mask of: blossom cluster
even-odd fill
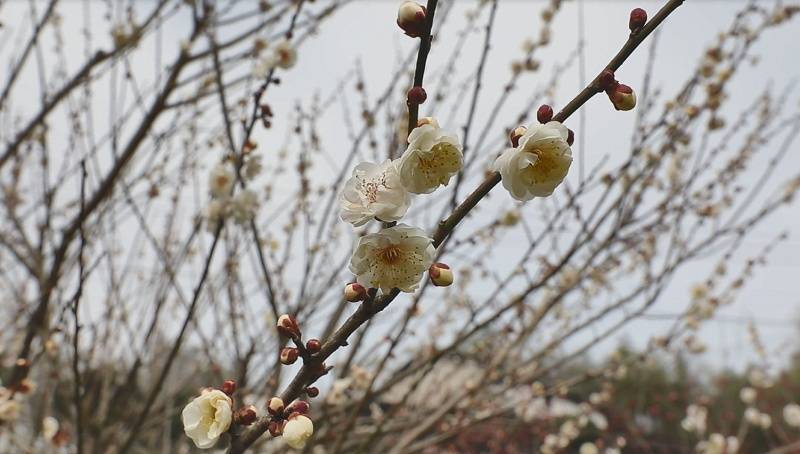
[[[339,196],[340,218],[356,227],[361,226],[373,219],[387,223],[401,220],[409,208],[413,194],[428,194],[447,184],[463,168],[463,157],[461,144],[455,136],[443,130],[435,119],[427,118],[421,120],[408,136],[408,145],[402,156],[395,160],[387,160],[380,164],[365,162],[357,164]],[[398,224],[361,237],[355,247],[349,266],[361,288],[376,288],[387,294],[394,288],[407,292],[413,292],[418,286],[423,274],[430,269],[431,278],[436,285],[448,285],[452,280],[452,273],[446,265],[433,263],[435,251],[431,238],[421,229],[404,224]],[[349,299],[354,301],[364,297],[365,293],[350,285],[346,290]]]
[[[223,162],[212,168],[209,174],[209,192],[211,199],[206,210],[207,229],[211,232],[215,231],[224,219],[229,218],[239,225],[247,223],[255,216],[259,203],[257,194],[252,190],[244,188],[234,194],[234,186],[236,182],[236,172],[231,163]],[[241,171],[243,180],[251,180],[260,172],[262,167],[259,155],[249,153],[246,157]]]

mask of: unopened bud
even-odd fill
[[[301,333],[298,325],[295,319],[291,316],[287,314],[282,314],[279,318],[277,322],[277,328],[279,333],[284,336],[292,339],[300,337]]]
[[[439,123],[438,122],[435,118],[431,117],[423,117],[417,120],[417,127],[423,126],[424,125],[429,124],[437,128],[439,127]]]
[[[278,416],[282,415],[285,407],[283,402],[281,398],[277,397],[273,397],[269,399],[267,405],[267,409],[268,413],[274,416]]]
[[[537,120],[543,124],[548,122],[552,120],[554,113],[552,107],[546,104],[542,104],[544,105],[540,106],[537,112]]]
[[[306,401],[301,400],[297,400],[291,403],[285,411],[295,414],[307,414],[310,409],[310,404]]]
[[[299,356],[299,352],[297,348],[291,347],[284,347],[280,353],[280,362],[285,365],[289,365],[293,364],[297,360]]]
[[[527,129],[525,126],[519,126],[512,130],[509,136],[512,147],[516,148],[519,144],[520,138],[526,133]]]
[[[239,424],[248,426],[252,424],[256,421],[257,417],[257,412],[255,406],[252,405],[238,409],[234,416],[234,421]]]
[[[629,21],[629,28],[631,32],[636,32],[644,26],[647,21],[647,14],[645,10],[641,8],[636,8],[631,11]]]
[[[222,385],[221,389],[226,395],[230,396],[235,392],[237,387],[237,383],[233,380],[225,380]]]
[[[636,106],[636,96],[632,88],[623,84],[619,84],[612,89],[606,91],[608,96],[616,110],[624,111],[628,111],[632,109]]]
[[[317,339],[309,339],[306,343],[306,349],[307,349],[309,353],[313,354],[319,352],[321,348],[321,342]]]
[[[408,104],[413,105],[420,105],[424,103],[427,98],[427,94],[424,88],[420,86],[414,86],[408,91],[407,96],[407,100]]]
[[[283,431],[284,421],[270,421],[268,425],[268,430],[271,436],[276,437],[282,435]]]
[[[574,142],[574,131],[568,128],[568,133],[567,142],[569,146],[572,146]]]
[[[453,273],[449,266],[443,263],[434,263],[429,269],[429,273],[432,283],[436,286],[444,287],[453,284]]]
[[[400,28],[410,37],[420,37],[423,33],[425,29],[426,14],[427,12],[425,7],[413,1],[404,1],[400,6],[398,10],[397,23]]]
[[[346,301],[351,302],[356,302],[365,300],[367,297],[367,291],[365,287],[357,283],[349,283],[345,288],[344,293],[344,297]]]
[[[312,398],[317,397],[319,394],[319,389],[316,387],[308,387],[304,390],[308,396]]]
[[[600,73],[598,78],[599,88],[602,90],[608,90],[614,88],[618,83],[616,80],[614,71],[607,69]]]

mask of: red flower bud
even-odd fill
[[[234,421],[239,424],[244,425],[251,425],[256,421],[257,417],[257,413],[256,408],[252,405],[245,407],[241,408],[235,413],[234,417]]]
[[[509,136],[512,147],[516,148],[519,144],[519,139],[524,135],[527,130],[526,126],[519,126],[511,132]]]
[[[542,104],[544,105],[540,106],[537,112],[537,120],[543,124],[548,122],[552,120],[554,113],[552,107],[546,104]]]
[[[344,297],[346,301],[351,302],[356,302],[365,300],[367,297],[367,291],[365,287],[357,283],[349,283],[345,288],[344,293]]]
[[[414,105],[418,105],[422,104],[426,101],[427,97],[426,92],[423,87],[419,86],[413,86],[408,92],[407,96],[407,100],[408,104]]]
[[[273,397],[269,399],[267,405],[267,409],[268,413],[274,416],[278,416],[282,415],[285,407],[283,402],[281,398],[277,397]]]
[[[294,339],[300,337],[301,333],[298,325],[295,319],[291,315],[285,314],[280,316],[277,322],[277,329],[280,334],[286,337]]]
[[[397,23],[400,28],[410,37],[420,37],[423,33],[425,29],[426,16],[427,12],[425,7],[413,1],[405,1],[400,6],[398,10]]]
[[[629,21],[629,28],[631,32],[636,32],[644,26],[647,21],[647,14],[645,10],[641,8],[636,8],[631,11]]]
[[[434,263],[429,269],[429,274],[432,283],[436,286],[442,286],[442,287],[451,285],[453,282],[453,273],[449,266],[443,263]]]
[[[636,96],[632,88],[623,84],[617,84],[617,86],[612,89],[606,91],[608,96],[616,110],[624,111],[628,111],[632,109],[636,106]]]
[[[317,339],[309,339],[306,344],[306,348],[308,352],[313,354],[319,352],[321,348],[321,342]]]
[[[268,430],[271,436],[276,437],[282,435],[283,431],[284,421],[276,421],[274,420],[269,422],[268,426]]]
[[[293,413],[303,414],[307,414],[310,409],[310,404],[306,401],[300,400],[296,400],[286,408],[286,412]]]
[[[319,389],[316,387],[307,387],[306,390],[305,389],[307,395],[312,398],[317,397],[319,394]]]
[[[299,355],[299,349],[292,347],[284,347],[280,353],[280,362],[285,365],[290,365],[294,363],[298,359]]]
[[[225,380],[222,385],[221,389],[226,395],[230,396],[236,391],[237,387],[237,383],[233,380]]]

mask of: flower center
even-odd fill
[[[397,263],[401,259],[403,254],[401,249],[399,245],[392,244],[388,246],[379,250],[377,253],[378,258],[383,262],[390,265]]]
[[[228,181],[228,177],[224,175],[220,175],[216,177],[216,182],[219,187],[223,187],[227,185]]]

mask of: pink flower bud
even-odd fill
[[[449,266],[443,263],[434,263],[429,269],[429,275],[433,284],[436,286],[445,287],[451,285],[453,282],[453,273]]]
[[[544,105],[540,106],[537,112],[537,119],[540,123],[544,124],[552,120],[554,113],[552,107],[546,104],[542,104]]]
[[[268,430],[271,436],[276,437],[282,435],[283,431],[284,421],[274,421],[274,420],[269,422],[268,426]]]
[[[527,130],[526,126],[519,126],[510,132],[509,136],[512,147],[516,148],[519,144],[519,139],[524,135]]]
[[[423,33],[425,29],[426,15],[427,12],[425,7],[411,0],[402,2],[398,10],[397,24],[405,33],[407,35],[411,37],[420,37]]]
[[[291,315],[285,314],[280,316],[277,322],[277,328],[279,333],[284,336],[292,339],[300,337],[301,333],[298,325],[295,319]]]
[[[606,69],[599,75],[598,80],[599,88],[602,90],[608,90],[614,88],[618,83],[616,80],[614,72],[610,70]]]
[[[237,387],[237,383],[233,380],[225,380],[222,385],[221,389],[226,395],[230,396],[235,392]]]
[[[414,105],[418,105],[422,104],[426,101],[427,97],[426,92],[423,87],[419,86],[413,86],[408,92],[407,96],[407,100],[408,104]]]
[[[312,398],[317,397],[319,394],[319,389],[316,387],[307,387],[305,390],[307,395]]]
[[[631,32],[636,32],[644,26],[647,21],[647,14],[645,10],[641,8],[636,8],[631,11],[629,21],[629,28]]]
[[[350,283],[345,287],[344,294],[345,301],[352,302],[364,301],[367,297],[367,292],[366,288],[361,285],[357,283]]]
[[[280,362],[285,365],[290,365],[294,363],[298,359],[299,355],[299,349],[292,347],[284,347],[280,353]]]
[[[636,96],[632,88],[623,84],[619,84],[612,89],[606,91],[608,96],[616,110],[624,111],[628,111],[632,109],[636,106]]]
[[[245,407],[241,408],[235,413],[234,418],[235,422],[239,424],[248,426],[252,424],[256,421],[257,417],[257,413],[256,408],[252,405]]]
[[[269,399],[267,405],[267,409],[268,413],[274,416],[279,416],[283,414],[284,408],[284,404],[281,398],[277,397],[273,397]]]
[[[286,410],[287,412],[299,414],[307,414],[310,409],[310,404],[306,401],[300,400],[296,400],[289,405]],[[290,415],[289,419],[292,417]]]
[[[306,344],[306,349],[307,349],[309,353],[313,354],[319,352],[321,348],[321,342],[317,339],[309,339]]]

